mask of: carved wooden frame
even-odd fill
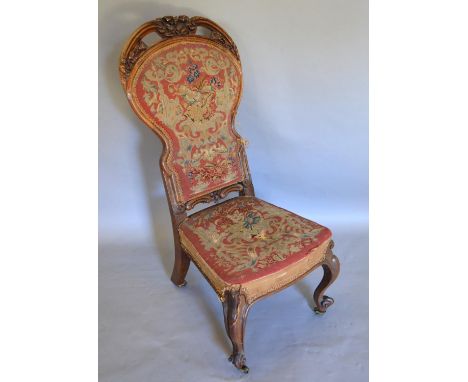
[[[188,217],[187,212],[200,203],[207,203],[225,198],[230,192],[237,192],[243,196],[255,196],[254,188],[252,182],[245,150],[246,142],[237,132],[234,126],[234,120],[238,105],[238,98],[233,111],[233,132],[241,144],[239,153],[243,167],[245,177],[241,181],[197,197],[182,202],[176,196],[176,190],[166,163],[170,148],[167,137],[158,129],[153,127],[153,123],[136,110],[131,101],[131,93],[127,87],[132,77],[135,73],[134,68],[139,60],[143,61],[146,54],[151,53],[152,48],[163,47],[166,41],[174,39],[188,38],[192,39],[196,38],[214,42],[234,56],[241,68],[240,58],[236,45],[230,36],[217,24],[210,20],[203,17],[190,17],[184,16],[165,16],[143,24],[130,36],[121,53],[119,66],[120,80],[132,107],[145,124],[157,134],[163,143],[163,150],[160,160],[160,167],[169,207],[172,223],[175,252],[175,258],[171,281],[180,288],[186,285],[185,277],[192,260],[210,284],[211,282],[197,262],[190,256],[190,251],[182,246],[178,228],[181,223]],[[340,266],[338,258],[333,254],[332,250],[334,243],[330,240],[322,261],[301,275],[285,285],[274,287],[267,293],[249,300],[241,288],[225,290],[220,297],[223,306],[225,326],[233,347],[233,352],[229,359],[238,369],[248,373],[248,368],[245,363],[244,346],[244,335],[247,316],[249,309],[253,303],[262,298],[286,288],[322,265],[324,272],[323,279],[315,290],[313,298],[316,305],[314,309],[316,313],[325,313],[328,307],[334,303],[333,299],[324,295],[325,290],[333,283],[339,274]],[[157,33],[163,40],[149,47],[143,40],[144,37],[152,33]],[[198,27],[204,27],[211,33],[207,36],[199,36],[195,37]]]

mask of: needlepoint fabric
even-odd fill
[[[137,69],[132,82],[131,94],[134,105],[157,132],[161,135],[167,146],[168,151],[165,163],[173,181],[177,200],[183,202],[231,184],[241,181],[245,178],[239,152],[242,143],[240,137],[233,131],[233,116],[238,103],[241,91],[241,66],[231,54],[215,44],[187,38],[185,40],[172,42],[148,55]]]

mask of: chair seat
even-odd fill
[[[262,289],[271,289],[273,282],[280,289],[282,283],[290,282],[311,270],[323,260],[327,246],[331,238],[331,231],[327,228],[255,197],[240,196],[205,209],[188,217],[179,227],[182,245],[221,296],[224,289],[237,285],[248,286],[256,281],[261,280]]]

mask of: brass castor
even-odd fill
[[[320,303],[320,307],[314,307],[314,312],[317,314],[321,315],[325,313],[326,313],[327,309],[334,303],[334,299],[328,296],[326,296],[324,295],[322,300]]]
[[[246,374],[249,372],[249,368],[245,365],[245,356],[242,354],[238,354],[236,355],[231,355],[228,359],[235,367],[241,371]]]

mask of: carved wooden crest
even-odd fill
[[[197,27],[197,25],[193,23],[192,19],[187,16],[183,15],[181,16],[165,16],[161,18],[157,18],[155,21],[155,25],[157,33],[162,37],[165,38],[195,34]]]
[[[162,39],[166,39],[184,36],[195,35],[198,27],[204,27],[211,31],[210,35],[206,37],[227,49],[240,61],[238,50],[233,40],[219,25],[208,19],[196,16],[191,18],[185,15],[178,16],[165,16],[148,22],[144,24],[132,35],[122,53],[120,63],[121,82],[124,87],[127,79],[133,67],[138,59],[149,47],[142,39],[147,35],[151,33],[157,33]]]
[[[129,53],[128,57],[127,57],[121,61],[121,66],[126,77],[130,74],[131,70],[135,64],[138,58],[146,51],[148,47],[147,44],[141,40],[137,42],[133,48]]]

